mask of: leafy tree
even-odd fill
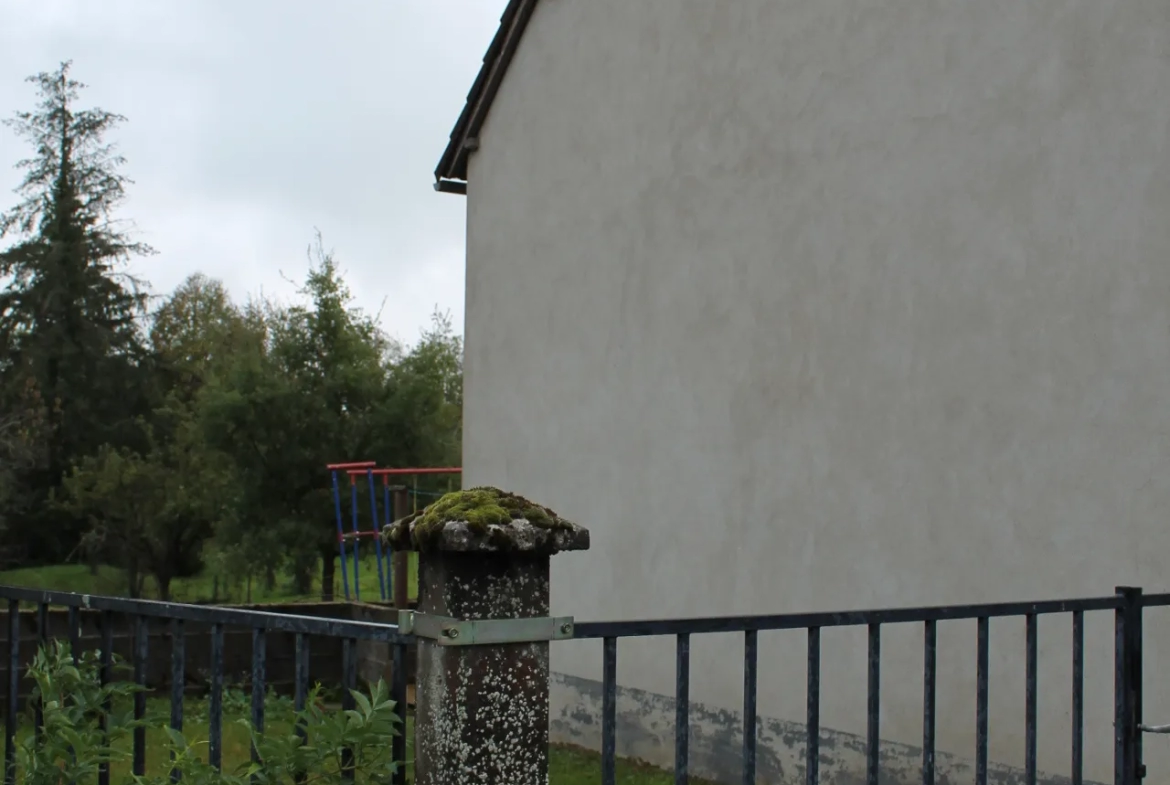
[[[381,334],[373,320],[355,308],[333,257],[325,252],[318,237],[313,261],[302,292],[306,302],[290,306],[267,305],[265,316],[267,335],[262,353],[240,353],[235,369],[206,395],[204,413],[211,443],[234,457],[245,486],[243,508],[230,530],[219,533],[221,542],[254,551],[256,563],[272,564],[271,557],[261,560],[261,554],[281,553],[296,577],[299,592],[309,591],[313,565],[322,560],[322,591],[331,593],[337,546],[324,465],[341,455],[374,454],[378,439],[372,416],[387,394],[388,360],[396,347]]]
[[[263,315],[255,309],[242,310],[235,305],[222,282],[197,273],[188,277],[164,302],[153,315],[150,333],[150,341],[163,387],[184,403],[194,404],[199,393],[210,381],[221,378],[231,367],[239,352],[255,353],[262,350],[266,331]]]
[[[0,237],[13,237],[14,243],[0,252],[0,277],[7,281],[0,295],[0,401],[9,412],[34,389],[39,402],[34,408],[44,420],[44,452],[34,467],[21,472],[18,485],[26,493],[22,503],[8,506],[20,511],[20,533],[44,556],[63,556],[75,543],[78,526],[58,509],[44,502],[71,466],[106,443],[123,447],[141,436],[132,419],[145,411],[148,386],[139,318],[146,303],[140,283],[125,273],[125,262],[152,249],[133,240],[113,216],[129,182],[119,171],[123,160],[104,137],[125,118],[104,110],[76,108],[82,84],[71,77],[69,63],[63,63],[58,70],[29,78],[40,95],[36,109],[18,113],[5,124],[30,143],[34,154],[16,165],[24,172],[17,205],[0,215]]]
[[[231,515],[236,502],[230,467],[225,467],[205,444],[200,426],[181,412],[174,415],[183,419],[171,427],[172,439],[153,445],[145,456],[106,445],[96,455],[85,458],[64,480],[65,508],[89,520],[91,525],[81,540],[81,549],[85,554],[125,568],[129,595],[142,597],[144,576],[153,576],[161,600],[169,599],[173,579],[196,575],[203,567],[203,546],[220,520]]]
[[[424,330],[418,343],[395,363],[390,372],[390,393],[376,419],[385,436],[395,444],[398,454],[419,466],[447,466],[460,464],[461,454],[463,389],[462,384],[463,341],[454,331],[449,315],[436,311],[429,329]]]
[[[354,306],[336,262],[317,240],[302,293],[304,302],[289,306],[268,304],[265,310],[266,334],[262,351],[237,351],[234,369],[207,388],[202,411],[212,445],[232,455],[244,484],[242,511],[217,534],[217,543],[251,554],[251,563],[273,565],[272,553],[281,553],[300,593],[309,592],[315,565],[320,564],[323,597],[331,598],[337,554],[334,514],[325,465],[340,460],[370,459],[387,466],[435,465],[459,461],[462,390],[461,378],[462,347],[447,318],[437,314],[433,326],[408,353],[379,330],[375,320]]]
[[[26,380],[23,394],[9,411],[0,416],[0,532],[5,527],[7,514],[11,511],[13,500],[20,498],[14,486],[15,476],[38,463],[42,456],[42,432],[44,411],[34,380],[30,378]]]

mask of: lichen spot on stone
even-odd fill
[[[465,523],[474,535],[493,537],[507,537],[506,528],[515,521],[525,521],[535,528],[547,530],[572,529],[573,525],[548,508],[530,501],[521,496],[492,487],[478,487],[449,493],[421,511],[405,517],[388,526],[383,538],[393,547],[424,550],[437,541],[448,523]]]

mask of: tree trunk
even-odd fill
[[[170,591],[171,577],[168,575],[156,575],[155,577],[159,594],[159,598],[161,601],[168,602],[170,601]]]
[[[336,571],[336,554],[331,554],[322,558],[321,589],[321,599],[325,602],[330,602],[334,600],[334,583]]]
[[[127,566],[127,572],[128,590],[131,598],[136,599],[140,598],[141,594],[141,584],[137,562],[132,559]]]
[[[294,588],[297,594],[302,597],[311,593],[312,589],[313,569],[313,564],[305,565],[298,564],[294,566],[293,573]]]

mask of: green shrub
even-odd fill
[[[247,729],[260,762],[243,764],[234,771],[221,772],[206,763],[207,740],[190,741],[177,731],[168,730],[166,746],[185,785],[291,785],[296,782],[337,781],[348,764],[352,766],[355,783],[387,783],[400,764],[391,758],[391,738],[402,731],[384,680],[377,683],[366,693],[352,691],[356,709],[330,712],[322,708],[320,685],[311,692],[304,712],[294,712],[289,702],[282,699],[267,703],[285,717],[272,717],[274,730],[259,733],[246,718],[234,720]],[[165,718],[153,712],[139,722],[133,719],[133,697],[142,689],[124,680],[101,686],[99,656],[88,652],[75,667],[68,645],[54,642],[37,653],[27,675],[36,683],[27,713],[32,722],[37,703],[42,703],[43,732],[22,736],[17,749],[18,782],[22,785],[62,785],[93,780],[102,764],[126,764],[132,756],[132,739],[134,728],[165,724]],[[122,782],[137,785],[168,785],[169,771],[141,777],[127,776]],[[246,703],[233,691],[225,697],[225,722]],[[305,731],[305,740],[295,732],[298,726]]]

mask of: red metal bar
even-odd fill
[[[377,465],[375,461],[363,462],[335,463],[326,465],[326,470],[349,470],[362,469],[372,468]]]
[[[429,475],[438,474],[458,474],[462,471],[461,467],[447,467],[443,468],[399,468],[349,469],[347,474],[354,476],[371,474],[375,476]]]

